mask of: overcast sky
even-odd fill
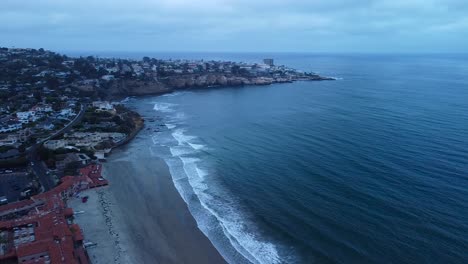
[[[41,47],[54,50],[101,51],[231,51],[237,52],[250,51],[323,52],[468,52],[468,0],[0,0],[0,46],[32,47],[37,48]]]

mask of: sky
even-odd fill
[[[43,48],[62,51],[121,51],[246,52],[325,52],[390,53],[394,52],[413,53],[449,52],[454,53],[468,53],[468,0],[190,0],[1,0],[0,11],[0,46]]]

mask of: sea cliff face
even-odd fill
[[[308,81],[335,80],[332,78],[324,77],[317,75],[306,76],[299,78],[283,78],[261,77],[253,77],[218,74],[208,74],[198,75],[192,74],[190,75],[180,75],[161,78],[156,81],[152,81],[122,80],[116,81],[112,83],[107,92],[110,97],[147,95],[168,93],[176,90],[187,89],[207,88],[216,86],[220,87],[229,86],[258,85],[269,85],[275,83],[281,83],[299,81],[299,80]]]

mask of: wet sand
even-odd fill
[[[89,248],[88,252],[93,263],[226,263],[205,235],[199,230],[195,221],[174,185],[168,168],[164,161],[152,155],[148,145],[150,141],[138,135],[131,143],[114,151],[108,161],[104,165],[103,176],[110,180],[110,186],[95,190],[89,190],[82,194],[90,197],[87,203],[81,203],[80,199],[75,199],[69,203],[75,212],[86,211],[75,216],[75,221],[83,228],[85,240],[97,243],[97,247]]]

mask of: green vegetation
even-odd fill
[[[0,153],[7,152],[8,150],[15,149],[15,147],[9,146],[0,146]]]

